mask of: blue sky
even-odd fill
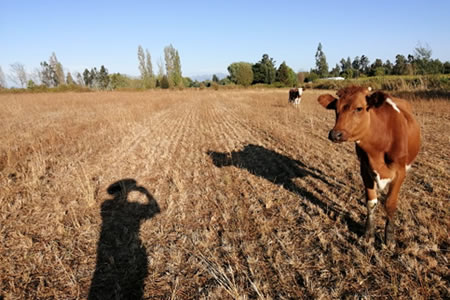
[[[231,62],[244,61],[254,63],[265,53],[276,60],[278,66],[283,60],[296,71],[310,70],[315,64],[314,56],[319,42],[321,41],[330,69],[343,58],[367,55],[372,63],[377,58],[394,62],[396,54],[411,55],[419,42],[432,48],[432,57],[445,61],[450,60],[450,1],[383,0],[377,1],[324,0],[320,1],[237,1],[233,0],[221,1],[175,1],[83,1],[40,1],[0,0],[0,64],[4,73],[8,74],[12,63],[21,62],[29,72],[39,67],[40,62],[48,59],[54,51],[65,70],[73,73],[104,64],[110,73],[117,72],[138,76],[137,46],[141,45],[150,51],[155,72],[158,59],[163,57],[163,48],[171,43],[179,52],[184,76],[219,73],[227,73],[227,67]]]

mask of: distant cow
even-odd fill
[[[360,170],[365,188],[367,209],[366,230],[366,240],[372,240],[374,233],[374,224],[373,217],[377,202],[377,190],[383,190],[389,183],[389,188],[384,206],[387,217],[385,229],[385,243],[394,246],[390,241],[394,230],[394,217],[397,207],[398,194],[407,172],[419,152],[420,144],[420,128],[413,116],[410,104],[404,100],[392,97],[384,92],[376,92],[372,93],[370,88],[351,86],[338,91],[337,97],[327,94],[319,96],[318,101],[325,108],[335,110],[336,116],[336,122],[334,127],[329,133],[328,138],[335,143],[348,142],[355,142],[356,152],[360,162]]]
[[[289,103],[295,104],[293,105],[297,108],[301,101],[301,97],[303,92],[303,89],[301,88],[293,88],[289,90]]]

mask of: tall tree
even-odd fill
[[[403,75],[407,73],[407,61],[404,55],[397,54],[396,57],[395,65],[393,67],[393,74],[396,75]]]
[[[107,69],[106,69],[103,64],[100,68],[100,70],[97,75],[98,87],[101,89],[106,89],[108,86],[110,80]]]
[[[41,66],[40,77],[42,84],[48,87],[51,87],[56,86],[54,80],[56,77],[54,70],[46,61],[44,61],[40,63]]]
[[[376,59],[374,63],[370,66],[370,70],[369,75],[372,76],[380,76],[385,75],[385,68],[383,67],[383,63],[381,59]]]
[[[85,83],[82,76],[79,72],[77,72],[76,77],[76,81],[77,85],[82,86],[86,85],[85,84]]]
[[[152,65],[150,52],[146,48],[146,62],[145,67],[147,76],[146,83],[146,87],[150,88],[154,88],[155,86],[155,76],[153,70],[153,65]]]
[[[138,48],[138,53],[137,53],[139,64],[139,70],[141,74],[141,80],[143,80],[144,81],[147,76],[147,71],[145,63],[145,56],[144,51],[141,45],[139,45]]]
[[[7,86],[6,80],[5,78],[5,74],[4,74],[2,69],[0,65],[0,88],[6,88]]]
[[[329,76],[328,75],[328,64],[326,60],[326,57],[322,49],[322,45],[323,44],[319,43],[315,56],[316,62],[316,72],[321,78]]]
[[[429,61],[431,59],[432,51],[428,44],[425,45],[425,46],[420,43],[419,43],[415,49],[414,54],[414,58],[420,60],[425,60]]]
[[[54,74],[53,72],[54,79],[53,77],[54,86],[57,86],[65,83],[65,77],[62,64],[59,62],[56,56],[55,52],[54,51],[49,59],[49,64],[53,70]]]
[[[383,65],[384,70],[386,75],[391,75],[393,72],[393,64],[389,61],[391,60],[386,60],[386,61]]]
[[[362,55],[360,59],[360,68],[361,72],[367,75],[368,74],[369,66],[370,61],[369,60],[367,56],[363,55]]]
[[[15,63],[10,65],[11,72],[10,79],[10,80],[14,82],[15,84],[19,85],[23,88],[26,87],[27,81],[27,73],[26,73],[24,65],[18,62]]]
[[[170,44],[170,45],[165,47],[164,50],[165,58],[166,72],[170,86],[181,87],[183,84],[180,57],[178,51]]]
[[[432,51],[430,47],[426,44],[424,47],[420,42],[417,47],[415,49],[414,54],[413,65],[415,66],[415,70],[417,74],[422,74],[420,75],[428,74],[432,73],[432,70],[430,70],[431,64],[431,59]]]
[[[92,67],[89,73],[89,77],[90,87],[96,88],[100,87],[98,85],[98,72],[96,68],[95,66],[93,69]]]
[[[83,77],[84,85],[91,88],[92,84],[91,78],[90,71],[86,68],[83,73]]]
[[[263,54],[262,58],[259,62],[255,63],[252,67],[253,75],[254,76],[253,83],[259,83],[272,84],[276,79],[276,72],[275,63],[276,63],[273,58],[270,58],[268,54]]]
[[[352,63],[350,57],[348,57],[347,60],[343,58],[342,58],[340,62],[341,66],[341,75],[345,77],[346,78],[353,78],[353,75],[354,71],[352,67]]]
[[[357,78],[357,77],[361,76],[360,75],[361,62],[359,56],[356,56],[353,61],[352,63],[352,67],[354,71],[353,77]]]
[[[334,77],[338,77],[340,75],[340,71],[341,71],[340,67],[337,63],[334,68],[330,71],[330,76]]]
[[[70,72],[68,72],[66,78],[66,84],[69,85],[74,85],[75,83],[73,78]]]
[[[152,65],[150,52],[146,48],[146,65],[145,63],[146,74],[150,77],[154,77],[153,67]]]

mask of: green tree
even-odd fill
[[[356,56],[353,61],[352,64],[352,68],[354,71],[353,77],[356,78],[358,78],[360,76],[361,62],[359,56]]]
[[[153,70],[153,65],[152,65],[150,52],[146,48],[146,66],[145,64],[146,72],[147,76],[145,84],[147,88],[154,88],[156,84],[155,83],[155,76]]]
[[[111,89],[125,88],[129,86],[129,78],[119,73],[114,73],[109,76],[110,80],[110,85]]]
[[[90,71],[86,68],[83,73],[83,79],[85,86],[90,87],[92,87],[92,83],[91,78],[92,78],[90,74]]]
[[[316,69],[315,71],[321,78],[329,76],[328,75],[328,64],[326,60],[326,57],[322,49],[322,45],[323,44],[319,43],[315,56],[316,62]]]
[[[391,75],[393,72],[393,64],[389,61],[391,60],[386,60],[386,61],[383,65],[384,71],[385,69],[385,74],[387,75]]]
[[[50,87],[55,86],[54,80],[53,80],[55,77],[53,68],[45,61],[44,61],[40,63],[41,66],[40,77],[42,84],[46,86],[46,87]]]
[[[109,77],[107,69],[106,69],[103,64],[100,68],[100,70],[97,75],[98,88],[102,89],[106,89],[108,87],[110,78]]]
[[[334,68],[330,71],[329,75],[333,77],[338,77],[340,75],[340,71],[341,71],[339,66],[337,63]]]
[[[66,84],[69,85],[74,85],[75,83],[72,76],[70,72],[68,72],[66,78]]]
[[[91,86],[89,87],[98,88],[98,79],[97,81],[98,76],[98,72],[95,66],[93,69],[92,67],[89,73],[90,80]]]
[[[160,87],[164,89],[168,89],[170,87],[169,80],[167,75],[163,75],[160,83]]]
[[[369,76],[377,76],[384,75],[385,73],[383,66],[383,63],[381,59],[376,59],[374,63],[370,66]]]
[[[253,81],[253,75],[252,66],[250,63],[242,62],[237,62],[229,65],[228,70],[230,79],[233,83],[245,86],[249,86]]]
[[[147,71],[145,63],[145,56],[144,51],[141,45],[139,45],[138,48],[138,53],[137,53],[139,64],[139,69],[141,76],[141,80],[144,81],[147,76]]]
[[[340,65],[341,69],[340,75],[343,76],[348,79],[349,78],[353,78],[354,76],[354,70],[352,66],[352,62],[349,56],[347,59],[342,58],[340,62],[341,66]]]
[[[290,87],[296,86],[298,84],[298,80],[296,75],[294,71],[283,61],[280,65],[277,71],[276,76],[276,81],[280,82],[284,85]]]
[[[62,64],[59,62],[56,56],[55,52],[53,52],[49,59],[49,63],[48,63],[53,71],[52,74],[51,72],[52,76],[53,85],[56,86],[60,85],[65,83],[65,77]]]
[[[154,76],[153,68],[151,60],[151,56],[147,48],[145,52],[140,44],[138,47],[138,52],[139,70],[141,74],[141,79],[142,87],[147,88],[154,88],[156,85],[155,74]]]
[[[37,86],[36,85],[33,80],[29,79],[31,80],[28,80],[27,85],[27,89],[33,89]]]
[[[450,62],[448,61],[446,61],[443,65],[443,73],[446,74],[450,74]]]
[[[256,63],[252,66],[253,78],[253,83],[262,83],[269,84],[273,83],[276,79],[276,73],[275,62],[272,57],[271,59],[268,54],[263,54],[261,61],[260,61]]]
[[[397,55],[396,56],[396,60],[392,71],[394,75],[403,75],[407,73],[406,67],[407,63],[405,56],[399,54]]]
[[[363,55],[362,55],[360,59],[360,72],[366,74],[364,75],[368,75],[369,65],[370,62],[367,56]]]
[[[212,79],[212,81],[217,83],[218,81],[219,83],[219,78],[215,75],[217,74],[213,74]]]
[[[169,86],[182,87],[183,85],[183,81],[182,77],[180,57],[178,52],[171,44],[164,48],[165,61],[167,78],[168,78]]]

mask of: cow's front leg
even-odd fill
[[[363,182],[365,189],[366,204],[367,210],[367,214],[365,228],[365,236],[366,242],[373,242],[374,238],[375,226],[375,222],[374,222],[376,207],[378,202],[377,197],[376,186],[369,163],[368,157],[365,151],[363,151],[356,143],[356,150],[358,157],[360,161],[360,172]]]
[[[369,242],[373,242],[374,238],[375,226],[375,220],[374,222],[376,208],[378,203],[377,196],[375,188],[367,188],[366,186],[366,199],[367,215],[365,229],[365,233],[366,241]]]
[[[388,193],[386,201],[384,206],[386,211],[387,219],[385,229],[385,242],[387,246],[392,250],[395,244],[393,240],[394,232],[394,223],[395,213],[397,208],[398,196],[401,186],[405,178],[405,168],[399,168],[395,175],[395,176],[390,184]]]

